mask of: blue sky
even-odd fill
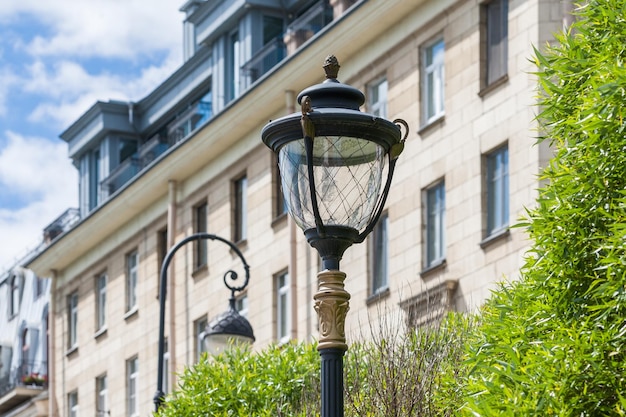
[[[68,208],[78,206],[78,175],[67,155],[67,145],[58,136],[97,100],[139,100],[162,82],[182,64],[182,22],[185,16],[178,10],[184,1],[166,0],[0,0],[0,273],[39,243],[43,229]]]

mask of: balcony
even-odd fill
[[[115,168],[108,177],[101,182],[101,189],[105,198],[113,194],[118,190],[132,178],[139,173],[141,168],[139,160],[136,156],[128,158]]]
[[[42,393],[47,387],[47,363],[43,362],[31,363],[25,363],[13,369],[7,374],[0,376],[0,415]]]
[[[285,57],[286,50],[285,45],[281,39],[276,39],[269,42],[254,55],[247,63],[242,66],[242,70],[245,75],[249,77],[249,82],[253,83],[277,64]]]
[[[284,39],[288,55],[292,54],[305,42],[313,36],[333,20],[333,11],[326,1],[320,1],[314,5],[289,24]]]
[[[68,230],[75,224],[80,220],[80,214],[78,209],[74,208],[69,208],[62,214],[56,219],[47,226],[44,230],[44,242],[48,243],[55,239],[55,238]]]
[[[167,126],[167,141],[170,146],[182,140],[206,122],[212,117],[212,101],[198,101],[180,114]]]

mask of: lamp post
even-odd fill
[[[337,81],[339,63],[333,55],[325,60],[326,81],[303,90],[298,96],[301,111],[270,122],[262,129],[262,141],[277,155],[283,190],[290,215],[303,231],[310,245],[317,250],[322,259],[322,271],[318,273],[318,291],[314,296],[320,334],[318,348],[321,358],[321,417],[343,417],[343,356],[347,348],[345,336],[345,320],[349,305],[350,294],[344,289],[345,274],[339,270],[339,263],[346,249],[353,244],[362,242],[373,229],[384,207],[398,156],[402,152],[408,132],[408,124],[399,118],[393,122],[359,111],[365,100],[362,91]],[[387,178],[383,185],[382,177],[387,163]],[[401,127],[405,128],[405,135],[401,140]]]
[[[158,351],[157,389],[153,399],[155,406],[155,411],[159,410],[164,400],[163,383],[163,377],[164,371],[163,367],[164,345],[165,309],[167,274],[168,267],[175,253],[182,247],[191,242],[201,240],[210,240],[219,241],[229,246],[238,256],[242,262],[245,273],[244,282],[238,286],[228,283],[238,279],[238,274],[231,269],[224,274],[223,280],[225,285],[231,292],[228,310],[211,321],[201,336],[204,344],[206,342],[213,353],[222,350],[232,342],[253,343],[255,339],[252,328],[247,319],[239,314],[235,307],[235,294],[244,290],[249,282],[249,266],[240,250],[231,242],[219,236],[207,233],[197,233],[187,237],[172,247],[166,255],[163,261],[160,273],[160,305]]]

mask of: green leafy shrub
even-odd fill
[[[260,352],[251,352],[248,348],[236,346],[217,356],[211,357],[206,355],[196,364],[186,369],[181,376],[180,386],[174,393],[167,397],[164,405],[156,415],[163,417],[178,417],[213,416],[217,417],[236,416],[275,417],[296,415],[296,411],[303,408],[304,389],[312,385],[311,380],[319,375],[319,357],[314,345],[293,343],[280,347],[273,345]]]
[[[467,365],[472,369],[467,381],[465,413],[475,416],[593,416],[626,415],[626,236],[626,68],[626,2],[622,0],[590,0],[577,9],[578,19],[569,33],[560,35],[555,45],[535,54],[540,84],[540,121],[545,135],[539,140],[550,140],[557,153],[541,177],[547,184],[540,192],[537,208],[528,212],[528,221],[524,223],[534,243],[522,271],[522,279],[497,290],[482,311],[482,323],[469,347]]]

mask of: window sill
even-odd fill
[[[435,128],[436,127],[443,124],[445,120],[445,114],[443,114],[438,117],[420,127],[417,133],[421,136],[428,133],[430,130],[434,130]]]
[[[286,225],[288,216],[286,212],[277,216],[272,220],[271,225],[272,228],[277,228]]]
[[[100,329],[96,331],[96,332],[94,335],[94,339],[96,339],[96,340],[100,338],[107,333],[107,327],[104,327]]]
[[[136,306],[124,314],[123,318],[124,320],[128,320],[137,315],[138,315],[138,309]]]
[[[78,353],[78,345],[75,345],[71,347],[65,352],[65,356],[68,357],[73,356]]]
[[[444,258],[434,262],[430,265],[426,267],[420,272],[420,276],[423,278],[437,271],[439,271],[444,270],[447,265],[446,259]]]
[[[495,90],[500,86],[507,83],[509,79],[507,74],[505,74],[490,84],[483,87],[478,93],[478,97],[483,97],[487,95],[491,92]]]
[[[387,298],[390,294],[390,290],[389,287],[384,287],[386,288],[382,289],[375,293],[369,296],[366,300],[366,305],[369,306],[378,302],[383,299]]]
[[[482,249],[485,249],[493,244],[506,238],[510,236],[510,230],[507,225],[506,227],[493,232],[492,234],[483,239],[479,244]]]
[[[196,279],[198,277],[202,275],[206,275],[208,272],[208,264],[202,264],[204,265],[196,266],[195,268],[192,272],[191,274],[192,278]]]

